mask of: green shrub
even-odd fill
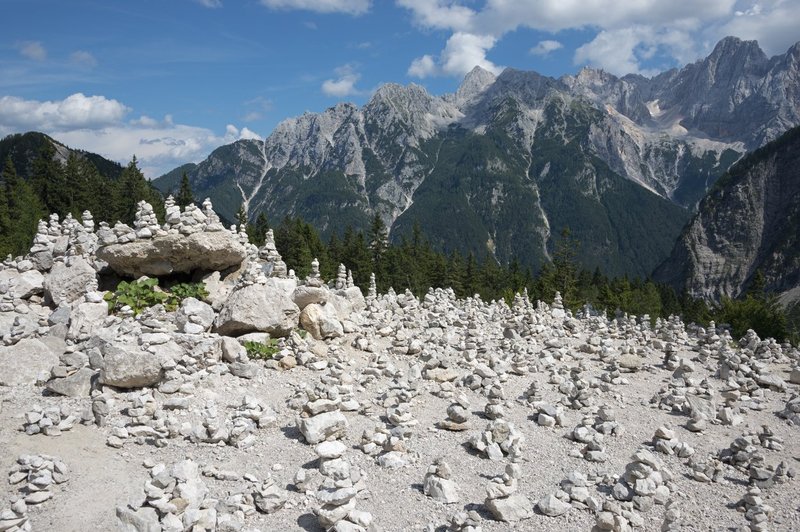
[[[109,307],[112,312],[115,312],[127,305],[132,309],[134,315],[138,315],[146,308],[161,303],[166,303],[169,299],[169,294],[156,290],[158,283],[158,279],[152,278],[143,280],[128,282],[124,281],[120,282],[115,291],[106,293],[104,299],[109,303]]]
[[[204,284],[202,283],[180,283],[169,288],[169,291],[173,299],[177,299],[178,302],[182,301],[187,298],[192,297],[202,301],[209,295]]]
[[[248,341],[243,344],[247,352],[248,357],[252,359],[269,360],[279,351],[278,340],[271,338],[264,342]]]
[[[134,315],[140,314],[144,309],[157,304],[163,304],[167,310],[172,311],[176,310],[182,301],[190,296],[202,301],[208,294],[204,284],[200,283],[183,283],[177,284],[170,288],[168,292],[157,290],[158,284],[158,278],[151,278],[145,280],[128,282],[124,281],[120,282],[115,291],[106,293],[104,297],[109,304],[110,312],[116,312],[127,304],[133,311]]]

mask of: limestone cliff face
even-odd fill
[[[723,296],[735,297],[746,291],[757,269],[765,275],[767,290],[782,293],[800,285],[800,128],[795,128],[737,163],[700,204],[699,211],[684,230],[671,255],[654,273],[655,278],[686,290],[694,296],[716,301]]]

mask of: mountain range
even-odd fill
[[[600,268],[609,274],[647,275],[667,257],[691,212],[720,175],[745,153],[766,143],[800,122],[799,42],[783,54],[768,59],[756,42],[729,37],[720,41],[706,59],[648,78],[632,74],[620,78],[587,67],[574,76],[554,78],[507,68],[498,77],[476,66],[454,93],[436,97],[417,85],[383,84],[363,107],[343,102],[320,113],[308,113],[281,122],[265,140],[243,140],[218,148],[202,163],[185,165],[154,181],[163,192],[173,191],[184,171],[198,197],[211,197],[217,210],[231,220],[242,205],[252,221],[262,210],[274,222],[286,216],[301,216],[327,234],[343,231],[348,225],[365,230],[374,214],[380,215],[396,241],[418,224],[436,246],[508,262],[513,256],[537,270],[548,258],[566,226],[581,244],[577,255],[584,268]]]

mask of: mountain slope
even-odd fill
[[[736,297],[746,290],[758,270],[764,275],[767,291],[782,293],[800,286],[800,145],[800,128],[796,128],[746,157],[732,168],[701,203],[698,212],[683,231],[670,256],[654,273],[655,278],[669,283],[679,289],[685,289],[693,296],[717,301],[722,296]]]
[[[263,211],[274,221],[288,215],[300,215],[327,234],[343,231],[348,224],[363,229],[377,212],[397,239],[418,220],[426,234],[443,248],[468,250],[505,261],[515,256],[536,269],[547,259],[555,235],[566,225],[582,240],[584,266],[599,265],[615,273],[645,274],[665,258],[688,214],[721,174],[749,148],[776,137],[784,129],[800,123],[797,48],[768,60],[755,43],[726,37],[706,59],[649,79],[633,75],[621,78],[593,69],[557,79],[507,68],[498,77],[476,66],[453,95],[432,96],[419,86],[383,85],[363,108],[343,103],[319,113],[309,113],[283,122],[263,141],[245,140],[220,148],[188,172],[197,197],[210,196],[224,216],[231,219],[242,204],[252,220]],[[155,181],[160,190],[169,192],[172,173]]]
[[[54,159],[62,164],[66,162],[70,154],[74,154],[92,164],[98,171],[102,175],[112,179],[117,179],[122,172],[123,168],[120,164],[109,160],[97,154],[67,147],[44,133],[36,132],[29,132],[9,135],[0,140],[0,162],[4,162],[10,156],[18,175],[26,179],[31,178],[32,165],[40,153],[43,145],[48,144],[55,148]]]

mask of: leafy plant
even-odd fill
[[[169,289],[169,299],[166,305],[169,310],[173,310],[177,308],[184,299],[191,297],[202,301],[209,295],[204,284],[202,283],[180,283],[173,286]]]
[[[271,338],[265,341],[267,342],[248,341],[244,342],[244,346],[250,359],[270,360],[279,351],[278,340]]]
[[[136,316],[146,308],[161,303],[166,303],[170,297],[169,294],[156,290],[158,283],[158,279],[152,278],[150,279],[140,280],[129,282],[124,281],[120,282],[115,291],[106,293],[104,298],[109,304],[111,310],[116,311],[126,306],[130,307]]]

